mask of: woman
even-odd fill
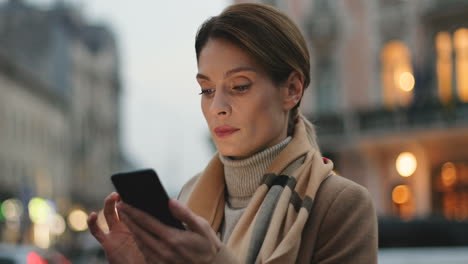
[[[171,200],[170,207],[174,216],[186,224],[188,231],[181,231],[164,225],[144,213],[121,202],[115,193],[106,198],[104,212],[111,232],[106,234],[96,225],[96,213],[91,214],[88,223],[92,233],[102,245],[111,263],[306,263],[377,263],[377,229],[375,213],[367,191],[355,183],[333,174],[331,161],[322,157],[316,142],[313,126],[299,113],[298,109],[304,90],[310,82],[310,64],[306,43],[294,23],[285,15],[272,7],[256,4],[240,4],[228,7],[223,13],[206,21],[199,30],[195,45],[198,64],[197,80],[201,88],[201,102],[203,113],[218,151],[204,171],[185,184],[179,196],[179,201]]]

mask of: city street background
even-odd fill
[[[113,189],[109,178],[113,172],[154,167],[171,197],[175,197],[184,183],[203,169],[215,151],[200,109],[199,87],[195,79],[197,71],[194,44],[196,31],[205,19],[220,13],[229,3],[258,2],[275,6],[289,15],[303,32],[311,52],[311,83],[302,100],[302,112],[315,124],[322,153],[334,161],[336,173],[365,186],[370,192],[379,217],[379,263],[411,264],[426,263],[468,264],[468,0],[259,0],[143,1],[105,0],[0,0],[0,262],[13,258],[40,263],[42,258],[54,263],[105,263],[103,252],[87,230],[86,217],[92,211],[98,211],[100,227],[107,229],[101,210],[103,200]]]

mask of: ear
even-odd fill
[[[290,110],[299,103],[303,95],[303,89],[304,79],[298,72],[294,71],[293,70],[284,84],[283,89],[283,107],[285,111],[289,111]]]

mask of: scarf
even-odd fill
[[[275,159],[266,172],[263,178],[262,183],[257,189],[239,221],[235,227],[227,243],[227,247],[235,254],[242,263],[292,263],[296,261],[301,243],[301,236],[310,212],[317,191],[322,181],[332,173],[333,163],[329,160],[322,157],[319,151],[308,139],[305,125],[303,120],[299,119],[295,126],[295,130],[292,140]],[[218,230],[224,216],[225,194],[225,187],[223,166],[217,153],[200,176],[190,196],[187,205],[193,212],[207,220],[214,230]]]

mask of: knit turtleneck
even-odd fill
[[[242,208],[246,207],[255,191],[261,183],[264,174],[278,154],[282,151],[291,140],[291,137],[287,137],[285,140],[254,155],[248,158],[237,160],[231,158],[220,154],[219,157],[224,166],[224,173],[227,190],[227,201],[230,207],[234,209],[237,208]]]

